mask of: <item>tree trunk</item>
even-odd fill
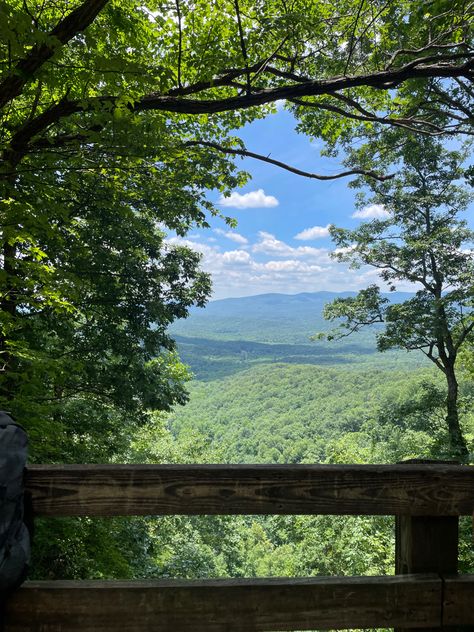
[[[459,422],[458,403],[458,385],[454,369],[454,366],[447,366],[446,371],[447,386],[448,388],[446,404],[447,409],[446,420],[449,436],[451,456],[464,462],[468,460],[469,453],[467,447]]]

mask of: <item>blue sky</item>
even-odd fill
[[[348,187],[350,177],[326,182],[308,179],[254,159],[237,159],[237,165],[252,174],[252,178],[244,188],[235,191],[230,198],[217,205],[225,214],[237,218],[238,226],[231,230],[221,218],[211,218],[211,229],[191,232],[184,241],[203,254],[203,268],[213,274],[213,299],[243,296],[272,292],[292,294],[300,292],[357,290],[378,281],[378,274],[371,269],[350,270],[347,265],[338,263],[330,258],[330,253],[334,248],[327,233],[327,225],[331,223],[342,227],[353,228],[363,220],[352,215],[356,213],[355,198],[356,191]],[[335,160],[319,156],[322,145],[295,131],[295,122],[290,113],[281,110],[265,119],[253,122],[238,132],[248,150],[267,155],[301,169],[327,175],[337,173],[344,168]],[[384,209],[370,206],[363,211],[369,218],[380,213]],[[210,192],[209,197],[214,203],[219,201],[218,193]],[[398,290],[412,290],[413,286],[399,284]],[[183,241],[172,237],[170,241]]]

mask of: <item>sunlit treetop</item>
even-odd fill
[[[337,3],[327,0],[214,0],[181,0],[143,3],[132,0],[35,3],[11,0],[0,3],[0,106],[2,125],[3,172],[11,173],[25,157],[38,152],[63,152],[67,147],[93,144],[111,148],[124,131],[138,130],[143,151],[152,158],[184,147],[199,158],[204,153],[244,151],[241,145],[227,133],[272,108],[281,99],[295,112],[303,131],[334,144],[388,126],[435,135],[472,132],[474,52],[472,45],[473,3],[455,0],[414,1],[344,0]]]

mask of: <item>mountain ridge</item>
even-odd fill
[[[210,302],[205,309],[194,310],[187,319],[175,323],[170,329],[170,333],[176,340],[180,356],[191,368],[197,379],[210,380],[247,369],[253,365],[263,363],[268,365],[275,363],[325,365],[353,365],[372,363],[382,365],[382,358],[376,359],[376,333],[382,328],[378,324],[340,340],[329,341],[325,340],[311,341],[311,335],[334,328],[335,324],[324,319],[322,314],[324,305],[338,297],[355,296],[356,292],[335,292],[322,291],[315,293],[300,293],[291,295],[278,293],[270,293],[238,298],[228,298]],[[396,351],[384,353],[384,361],[392,366],[404,365],[409,360],[406,353]],[[394,292],[389,296],[393,302],[401,301],[412,295],[408,293]],[[410,355],[409,365],[421,363],[417,356]]]
[[[240,302],[259,302],[270,299],[278,299],[290,302],[304,298],[311,299],[325,298],[332,301],[335,298],[343,298],[357,295],[358,291],[354,291],[350,290],[337,292],[325,290],[321,290],[316,292],[282,293],[266,293],[250,295],[246,295],[239,297],[229,297],[210,300],[204,308],[192,307],[193,311],[201,311],[217,304],[234,304]],[[382,296],[390,299],[394,297],[398,300],[391,300],[391,302],[399,302],[399,300],[405,300],[414,295],[414,292],[404,292],[397,291],[382,293]]]
[[[308,344],[310,337],[319,331],[327,331],[335,326],[323,318],[324,306],[336,298],[355,296],[357,292],[337,292],[321,291],[292,294],[268,293],[237,298],[232,297],[210,301],[205,308],[193,308],[188,318],[177,321],[170,327],[171,335],[218,340],[246,340],[265,343],[298,344]],[[414,294],[404,292],[384,293],[393,302],[401,302]],[[374,329],[353,336],[352,341],[364,339],[374,345]]]

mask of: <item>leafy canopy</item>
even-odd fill
[[[62,151],[73,145],[109,144],[101,132],[126,119],[129,128],[146,118],[150,133],[142,138],[149,155],[168,153],[191,142],[213,141],[206,151],[216,154],[216,144],[226,151],[236,146],[226,132],[262,114],[277,100],[284,99],[300,120],[302,130],[333,143],[388,126],[427,133],[471,133],[473,60],[472,43],[472,7],[461,0],[435,0],[428,5],[410,0],[391,2],[344,0],[336,5],[328,0],[261,0],[257,3],[246,0],[179,0],[173,5],[157,0],[145,4],[130,0],[85,0],[62,6],[11,0],[0,5],[4,17],[0,31],[0,107],[2,119],[5,172],[38,151]],[[157,134],[152,122],[180,121],[184,129],[174,128],[174,136]],[[194,156],[200,160],[199,145],[188,145]]]
[[[172,6],[159,0],[142,4],[129,0],[84,0],[63,5],[14,0],[0,3],[3,18],[0,28],[0,176],[3,298],[0,303],[1,329],[0,350],[4,363],[2,395],[7,403],[20,397],[17,410],[26,416],[25,402],[61,402],[78,389],[113,402],[126,408],[125,399],[166,407],[183,396],[168,377],[161,384],[162,398],[153,398],[146,374],[161,351],[173,347],[163,329],[176,317],[185,315],[188,305],[203,303],[210,287],[191,252],[166,245],[160,230],[164,225],[182,235],[194,225],[206,226],[206,213],[216,212],[202,192],[215,188],[226,194],[244,181],[227,156],[250,154],[231,131],[272,110],[274,101],[284,99],[300,121],[300,130],[328,141],[329,151],[359,135],[374,135],[383,127],[435,134],[470,133],[473,60],[469,6],[460,1],[435,1],[427,7],[407,0],[390,3],[345,1],[335,6],[327,0],[262,1],[222,0],[212,2],[179,0]],[[351,172],[385,181],[373,164],[351,165]],[[76,383],[62,366],[68,361],[81,376]],[[134,365],[136,372],[127,389],[123,376]],[[118,282],[129,274],[130,285]]]

